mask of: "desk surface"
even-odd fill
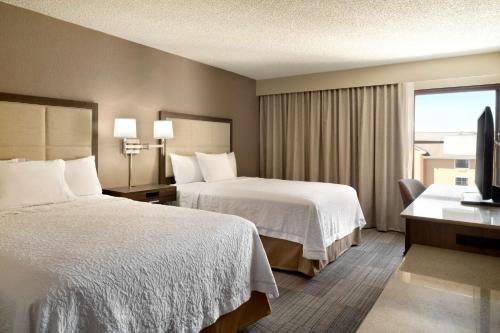
[[[477,189],[471,187],[443,185],[433,184],[425,191],[410,205],[401,213],[402,217],[415,220],[429,220],[446,223],[470,225],[471,223],[478,227],[482,227],[490,229],[500,229],[500,208],[496,207],[478,206],[462,205],[461,203],[463,192],[477,192]]]
[[[357,333],[370,332],[500,332],[500,258],[496,257],[425,246],[421,245],[413,245],[399,268],[391,278],[376,303],[363,322]]]

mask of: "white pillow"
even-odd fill
[[[235,178],[236,176],[234,172],[227,153],[219,154],[208,154],[195,152],[204,180],[208,182]]]
[[[95,163],[95,156],[90,156],[84,158],[66,161],[65,176],[66,181],[71,191],[78,196],[95,195],[102,194],[102,188],[98,178]]]
[[[202,172],[201,171],[196,158],[194,155],[189,156],[174,154],[170,154],[173,170],[174,175],[176,184],[183,184],[195,182],[202,182],[203,180]]]
[[[235,154],[234,152],[231,152],[227,154],[233,171],[236,178],[237,174],[237,165],[236,161]]]
[[[55,160],[53,161],[33,161],[14,163],[0,163],[0,209],[11,209],[29,206],[70,201],[76,197],[67,186],[64,176],[65,164],[63,160]]]

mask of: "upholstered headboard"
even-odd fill
[[[0,160],[19,157],[34,160],[71,159],[92,155],[96,155],[96,166],[97,164],[97,131],[98,105],[95,103],[31,96],[0,93]]]
[[[172,121],[173,125],[174,138],[167,141],[167,148],[165,156],[160,156],[159,183],[171,184],[175,182],[169,153],[176,153],[184,155],[191,155],[196,152],[215,153],[222,153],[232,151],[232,119],[205,116],[201,116],[164,111],[160,111],[160,120],[168,119]]]

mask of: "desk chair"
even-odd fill
[[[398,182],[403,202],[405,208],[411,204],[421,193],[425,191],[426,187],[418,180],[414,179],[402,179],[398,181]]]

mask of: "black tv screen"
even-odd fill
[[[475,182],[482,196],[483,200],[491,199],[492,191],[493,165],[494,143],[494,123],[492,113],[490,107],[486,107],[478,120],[476,150],[476,159]]]

